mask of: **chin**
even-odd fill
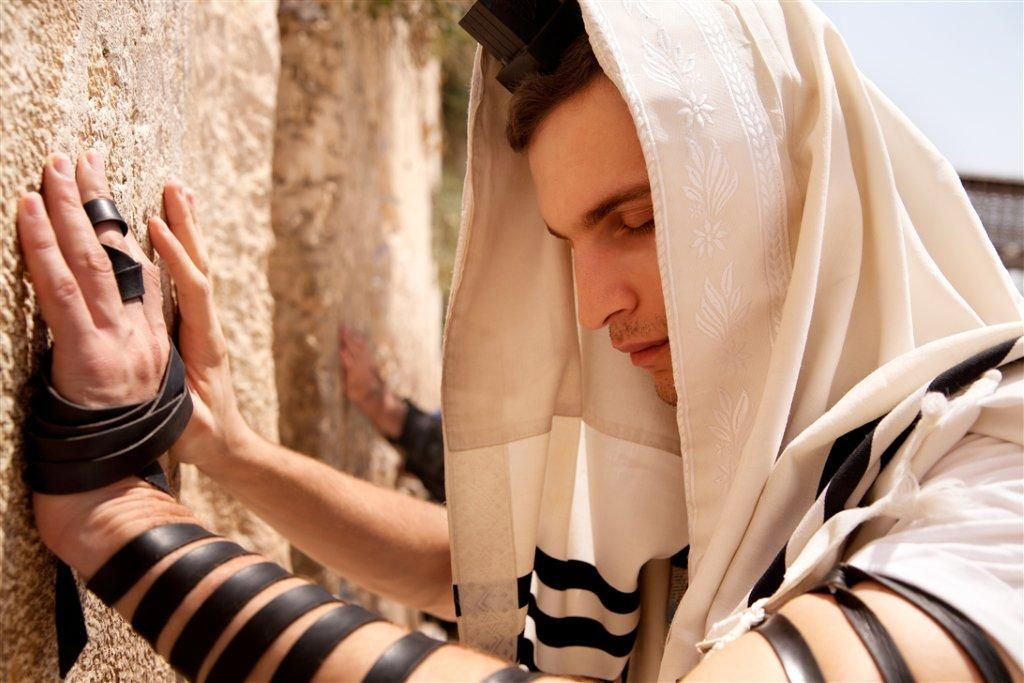
[[[666,403],[673,406],[677,406],[678,397],[671,374],[661,374],[654,377],[655,385],[655,391],[659,398]]]

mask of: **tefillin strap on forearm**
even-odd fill
[[[132,475],[140,476],[152,485],[170,494],[171,490],[157,460],[177,439],[190,419],[193,406],[185,380],[185,365],[171,343],[168,365],[158,393],[153,399],[136,404],[104,409],[92,409],[64,399],[54,388],[49,378],[49,358],[45,359],[41,377],[41,386],[36,392],[25,432],[26,482],[36,493],[69,494],[100,488]],[[55,618],[57,626],[58,662],[61,676],[65,676],[77,660],[88,638],[76,585],[70,569],[58,560],[55,587]]]

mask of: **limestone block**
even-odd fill
[[[271,349],[271,303],[264,271],[272,240],[269,222],[269,180],[278,50],[275,3],[171,3],[158,0],[55,0],[32,2],[0,1],[0,237],[0,381],[0,681],[38,681],[57,678],[53,614],[53,563],[32,525],[28,495],[22,483],[21,428],[29,378],[46,343],[46,333],[25,278],[15,232],[16,198],[23,190],[37,187],[39,170],[48,151],[61,150],[74,155],[90,145],[107,152],[113,192],[124,215],[147,250],[143,218],[160,210],[162,182],[170,174],[178,175],[198,191],[217,275],[217,291],[232,352],[240,399],[249,422],[270,438],[275,437],[277,413]],[[171,671],[116,615],[87,594],[85,602],[91,641],[69,680],[174,680]],[[285,544],[240,507],[190,471],[183,476],[183,495],[211,525],[283,560]]]
[[[395,487],[398,457],[354,407],[345,405],[339,377],[336,328],[343,321],[366,333],[388,382],[429,409],[438,405],[440,365],[440,297],[430,250],[431,195],[440,174],[439,66],[400,19],[369,17],[365,3],[284,0],[279,11],[282,63],[279,85],[272,210],[276,244],[270,260],[270,279],[276,305],[274,333],[282,444],[384,486]],[[342,582],[296,554],[296,569],[343,590]],[[371,599],[370,603],[399,621],[409,622],[413,615]]]

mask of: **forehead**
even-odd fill
[[[527,153],[541,212],[546,222],[555,229],[570,231],[579,227],[584,214],[603,198],[647,180],[646,168],[640,143],[628,108],[615,86],[606,76],[600,75],[586,88],[551,111],[535,132]]]

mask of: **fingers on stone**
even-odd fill
[[[85,152],[79,157],[76,169],[76,177],[79,193],[83,204],[99,197],[114,200],[105,175],[105,161],[103,156],[100,152],[90,149]],[[110,221],[97,224],[94,228],[96,235],[100,242],[129,253],[135,258],[139,258],[133,254],[127,249],[127,244],[121,233],[119,225],[115,222]]]
[[[119,324],[123,309],[110,262],[100,245],[95,232],[83,208],[80,194],[70,159],[65,154],[51,154],[44,171],[43,198],[47,214],[58,244],[66,262],[76,279],[94,319],[98,325]]]
[[[208,305],[203,299],[211,299],[211,290],[208,279],[197,268],[181,243],[164,222],[158,218],[152,218],[149,224],[151,238],[158,253],[167,264],[168,269],[178,289],[179,297],[182,301],[183,309],[199,305]]]
[[[190,257],[193,263],[204,275],[209,273],[208,258],[195,218],[194,205],[190,204],[184,187],[178,181],[171,181],[165,186],[164,201],[164,206],[169,226]]]
[[[32,192],[20,200],[18,210],[17,227],[25,260],[42,313],[57,340],[81,338],[94,327],[82,293],[59,247],[41,196]]]

